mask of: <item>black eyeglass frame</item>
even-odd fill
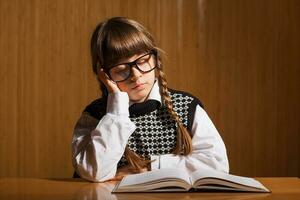
[[[132,62],[122,63],[117,64],[112,66],[108,68],[103,68],[104,71],[112,81],[117,82],[121,82],[125,81],[131,76],[132,72],[132,68],[135,67],[142,73],[147,73],[153,70],[157,67],[157,51],[155,50],[151,50],[151,51],[139,57],[133,61]],[[119,81],[114,81],[111,76],[110,74],[110,70],[119,65],[126,65],[130,67],[130,72],[128,76],[128,77],[123,80]],[[141,58],[145,56],[149,55],[151,54],[155,56],[155,66],[151,69],[147,71],[145,71],[141,70],[136,62]],[[149,60],[151,58],[150,56]]]

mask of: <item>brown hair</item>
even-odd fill
[[[160,88],[160,92],[164,103],[170,115],[176,123],[177,131],[177,141],[172,153],[179,155],[187,155],[191,153],[192,149],[192,144],[191,137],[187,129],[184,127],[177,114],[174,110],[172,102],[168,92],[167,83],[163,69],[161,58],[162,51],[156,46],[152,36],[142,25],[135,21],[124,17],[114,17],[104,21],[97,26],[91,38],[91,48],[92,64],[93,70],[96,75],[99,67],[106,67],[117,63],[124,58],[128,58],[136,54],[147,52],[153,50],[157,51],[157,63],[156,74]],[[143,159],[138,155],[126,146],[125,151],[125,156],[128,162],[136,169],[141,169],[148,166],[151,161]],[[98,79],[103,98],[107,98],[108,93],[104,84]]]

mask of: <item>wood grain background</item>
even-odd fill
[[[170,87],[190,92],[199,97],[223,138],[227,146],[230,163],[231,173],[247,176],[300,176],[299,136],[300,130],[300,60],[300,1],[296,0],[159,0],[105,1],[101,0],[0,0],[0,7],[0,150],[0,177],[70,177],[73,171],[71,163],[70,146],[73,127],[81,112],[88,103],[99,96],[98,86],[92,72],[89,51],[89,42],[91,34],[96,24],[106,18],[114,16],[127,16],[144,24],[154,35],[159,46],[166,51],[165,70]]]

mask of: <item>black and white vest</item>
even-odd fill
[[[136,129],[130,137],[127,144],[130,149],[142,157],[150,160],[150,155],[162,155],[171,153],[176,144],[177,133],[176,132],[176,124],[168,112],[165,106],[158,101],[154,100],[148,100],[141,103],[136,103],[129,107],[130,119],[136,125]],[[169,93],[173,104],[174,111],[178,114],[181,121],[186,128],[191,131],[193,121],[196,107],[198,105],[203,108],[202,102],[197,98],[190,94],[185,92],[169,89]],[[85,111],[95,118],[99,120],[106,114],[106,100],[102,98],[96,100],[86,107]],[[125,156],[123,155],[118,164],[118,167],[122,166],[127,163]]]

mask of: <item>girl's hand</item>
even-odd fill
[[[118,169],[116,174],[114,178],[107,180],[110,181],[118,181],[122,180],[123,177],[130,174],[134,174],[146,172],[149,170],[146,168],[144,168],[140,170],[134,169],[129,165],[127,165],[122,167],[121,167]]]
[[[109,79],[108,75],[104,72],[102,68],[101,67],[98,73],[98,76],[100,80],[106,87],[109,93],[115,93],[120,91],[120,90],[117,85],[116,83]]]

